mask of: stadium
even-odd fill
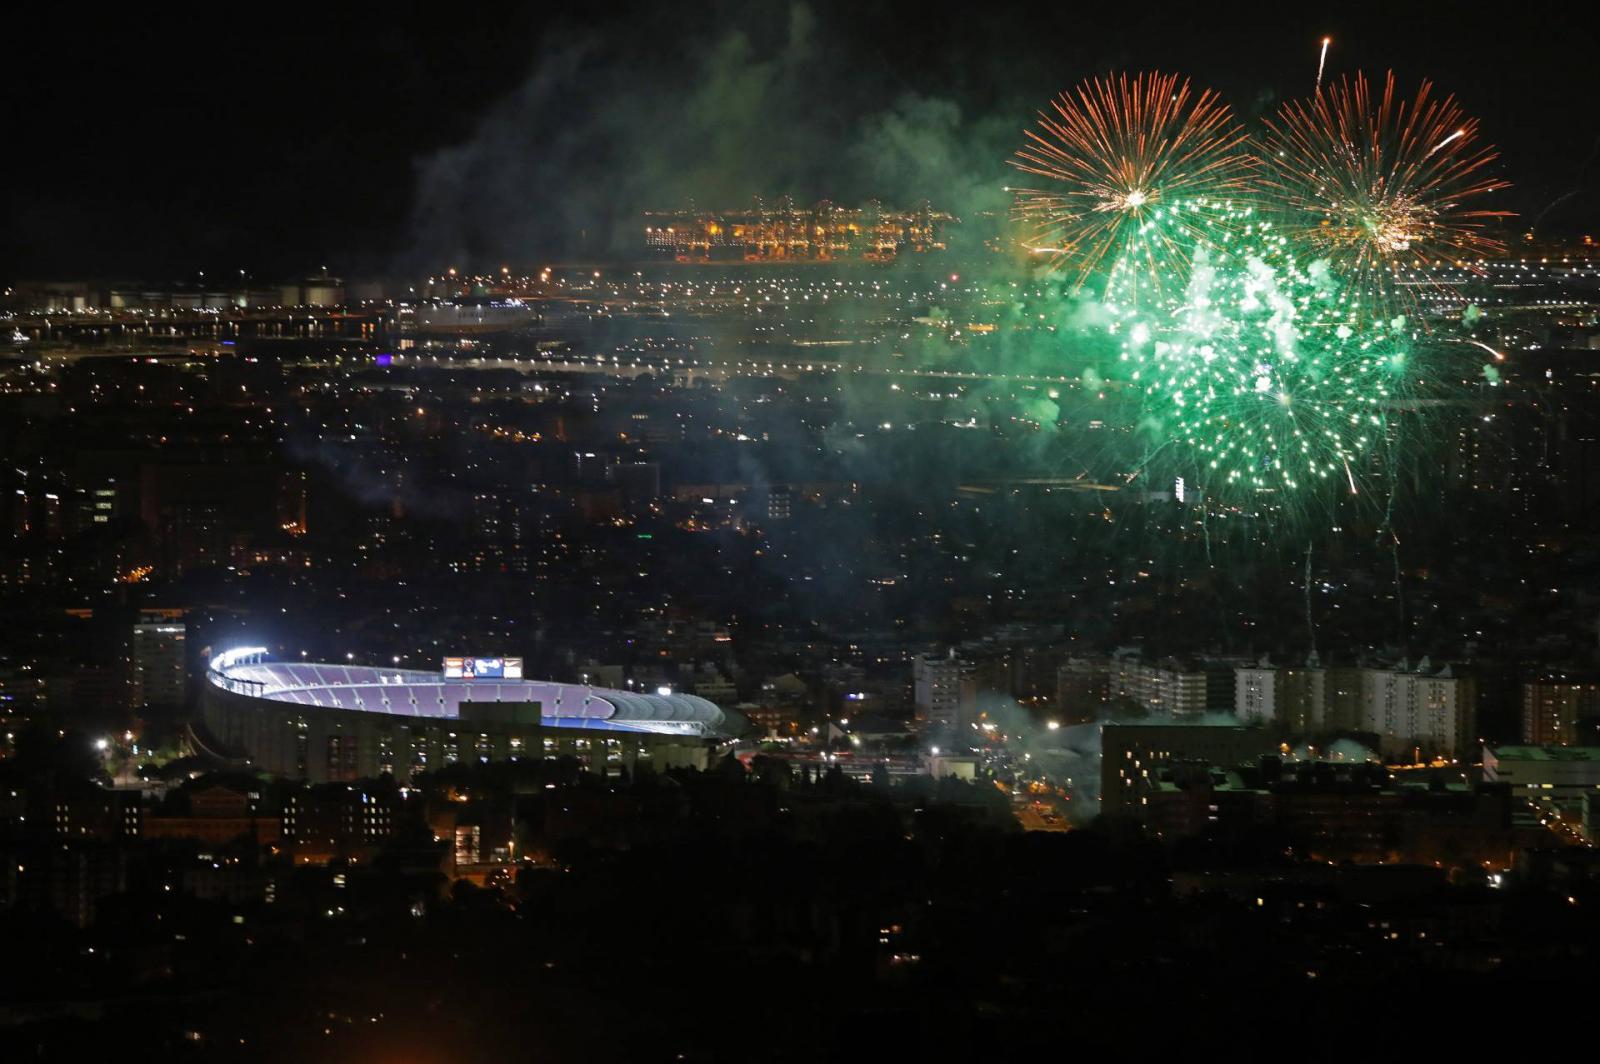
[[[202,718],[209,734],[226,751],[259,770],[316,783],[373,777],[387,772],[402,782],[421,772],[455,763],[571,757],[598,774],[641,768],[705,767],[713,754],[746,730],[745,719],[704,699],[663,689],[649,693],[522,679],[519,659],[449,659],[441,672],[271,660],[265,648],[243,646],[212,657],[202,698]]]

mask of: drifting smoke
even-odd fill
[[[1321,760],[1352,763],[1382,763],[1376,752],[1351,739],[1339,739],[1325,747],[1314,747],[1307,743],[1301,743],[1287,754],[1290,759],[1301,761],[1310,761]]]
[[[699,14],[674,9],[632,13],[612,27],[551,32],[523,85],[485,115],[467,140],[419,162],[411,267],[575,257],[638,257],[642,211],[652,208],[723,208],[788,195],[804,205],[826,199],[854,206],[874,197],[889,205],[910,206],[928,200],[959,215],[1006,206],[999,172],[1022,109],[997,105],[988,116],[973,115],[955,102],[901,84],[866,38],[825,22],[810,5],[757,3]]]
[[[460,491],[437,483],[426,482],[416,475],[408,477],[391,456],[384,456],[375,446],[352,444],[339,445],[313,436],[309,431],[290,432],[284,440],[284,454],[293,463],[317,468],[347,498],[365,507],[388,509],[430,519],[447,518],[461,513],[466,500]]]
[[[963,23],[958,37],[867,6],[756,2],[686,12],[663,4],[581,29],[554,24],[532,50],[527,80],[484,114],[458,144],[419,160],[407,272],[639,258],[645,209],[742,208],[756,198],[909,208],[926,201],[963,219],[952,233],[970,243],[981,214],[1007,209],[1008,159],[1039,103],[1066,86],[1147,57],[1086,52],[1103,47],[1067,30],[1076,12],[989,12]],[[906,531],[887,522],[916,519],[963,548],[959,561],[1006,580],[1067,566],[1090,569],[1154,540],[1148,530],[1179,511],[1112,507],[1112,491],[1171,493],[1176,484],[1151,472],[1158,432],[1125,431],[1127,394],[1095,376],[1094,366],[1108,360],[1106,310],[1005,256],[968,254],[971,245],[954,247],[937,270],[961,273],[961,289],[977,285],[994,329],[979,340],[960,333],[973,298],[944,298],[932,257],[907,255],[870,273],[931,295],[881,342],[850,349],[867,371],[889,364],[982,369],[995,379],[951,388],[940,418],[907,419],[905,396],[872,371],[839,376],[822,427],[815,420],[742,455],[734,476],[756,489],[812,481],[859,485],[854,499],[833,509],[827,544],[781,545],[764,561],[821,624],[855,625],[911,588],[943,586],[931,561],[870,554]],[[1230,555],[1230,582],[1245,588],[1272,568],[1249,525],[1238,522],[1181,542],[1146,565],[1160,580]],[[1218,605],[1218,644],[1251,651],[1260,629],[1246,629]],[[1211,62],[1191,73],[1237,100],[1260,87],[1226,85],[1243,76]],[[865,602],[852,576],[865,564],[894,579],[896,592]],[[1071,622],[1085,639],[1109,634],[1110,621],[1087,612]],[[1019,488],[1022,479],[1071,482],[1064,490]],[[842,335],[867,307],[836,310]],[[371,485],[364,468],[347,479],[358,489]],[[1019,381],[1074,377],[1072,386]],[[1049,48],[1017,48],[1017,41],[1043,39]]]
[[[1349,739],[1339,739],[1329,746],[1324,755],[1328,759],[1338,761],[1380,763],[1381,760],[1375,752],[1362,744]]]
[[[1090,723],[1064,727],[1051,735],[1052,740],[1042,752],[1035,755],[1044,769],[1060,780],[1070,780],[1073,820],[1082,822],[1092,819],[1099,811],[1101,765],[1103,752],[1101,723]]]
[[[1041,732],[1033,741],[1034,759],[1055,778],[1071,782],[1073,820],[1082,823],[1091,820],[1100,813],[1100,791],[1103,750],[1103,727],[1108,724],[1175,725],[1203,727],[1236,726],[1241,722],[1232,713],[1210,712],[1205,714],[1176,717],[1169,714],[1131,715],[1119,719],[1115,714],[1101,721],[1062,727],[1058,730]]]
[[[956,49],[886,13],[856,6],[757,2],[696,11],[639,9],[600,26],[550,29],[535,52],[525,82],[481,117],[464,141],[420,160],[407,271],[577,260],[633,261],[641,255],[643,210],[744,207],[755,198],[860,206],[872,198],[901,209],[927,202],[962,219],[946,233],[953,246],[938,264],[910,254],[872,274],[895,279],[948,267],[1011,311],[981,351],[984,368],[1000,375],[1081,373],[1095,360],[1082,343],[1067,358],[1054,330],[1077,329],[1100,313],[1069,298],[1060,281],[1030,276],[1012,260],[977,246],[1010,206],[1008,157],[1039,101],[1070,81],[1126,57],[1088,54],[1071,39],[1043,53],[1018,54],[1014,41],[1039,27],[1030,14],[998,12],[964,30]],[[1028,393],[1003,383],[962,388],[963,432],[918,433],[904,440],[879,438],[882,384],[846,378],[832,409],[843,412],[823,440],[836,473],[861,484],[947,484],[1002,475],[975,444],[992,431],[1038,426],[1027,450],[1040,475],[1082,475],[1099,455],[1061,452],[1088,446],[1081,435],[1056,432],[1058,425],[1089,420],[1081,395]],[[934,285],[935,295],[906,336],[860,354],[866,363],[898,357],[921,365],[959,368],[975,354]],[[775,467],[739,471],[752,484],[779,484],[794,477]],[[1050,330],[1014,328],[1024,315],[1035,325],[1043,313]],[[867,308],[839,309],[839,328]],[[1044,290],[1050,298],[1024,297],[1022,286]]]

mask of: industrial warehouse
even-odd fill
[[[264,647],[229,649],[211,659],[202,700],[204,726],[215,740],[258,770],[317,783],[368,778],[387,773],[404,782],[427,770],[457,763],[571,757],[596,774],[618,774],[647,765],[656,768],[705,767],[713,754],[744,731],[744,719],[704,699],[663,688],[649,693],[522,679],[518,659],[448,659],[441,672],[270,660]]]

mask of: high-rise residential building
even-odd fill
[[[1114,657],[1110,671],[1111,694],[1114,701],[1125,699],[1147,712],[1181,715],[1196,715],[1212,710],[1226,711],[1234,702],[1234,675],[1232,667],[1207,664],[1188,665],[1171,660],[1158,663],[1146,663],[1135,654],[1119,654]]]
[[[62,493],[61,500],[64,507],[63,526],[69,533],[90,530],[99,525],[107,525],[123,514],[127,501],[119,489],[116,476],[100,476],[84,473],[73,477],[74,487]]]
[[[1523,742],[1530,745],[1573,745],[1584,741],[1578,734],[1580,721],[1600,716],[1600,683],[1559,675],[1548,675],[1524,682],[1521,688]]]
[[[1435,671],[1425,661],[1417,668],[1323,668],[1313,663],[1303,667],[1274,667],[1263,661],[1254,666],[1235,668],[1235,713],[1243,722],[1272,724],[1286,736],[1355,731],[1376,733],[1382,753],[1392,756],[1420,753],[1460,757],[1472,754],[1476,740],[1476,686],[1473,678],[1456,674],[1448,666]]]
[[[1363,669],[1360,730],[1377,733],[1381,752],[1390,757],[1416,752],[1460,757],[1472,754],[1476,736],[1476,690],[1470,678],[1455,675],[1448,666],[1433,672],[1425,659],[1417,669]]]
[[[1251,723],[1267,723],[1276,721],[1278,714],[1278,689],[1279,671],[1264,660],[1256,666],[1235,668],[1235,689],[1234,712],[1243,721]]]
[[[1324,680],[1324,700],[1322,722],[1322,730],[1326,732],[1353,731],[1360,727],[1362,699],[1362,669],[1350,666],[1335,666],[1327,668]]]
[[[1234,669],[1235,688],[1234,711],[1245,722],[1269,722],[1279,725],[1287,735],[1307,734],[1323,730],[1327,716],[1329,671],[1313,663],[1300,667],[1275,667],[1263,660],[1255,666]]]
[[[793,490],[786,486],[775,486],[768,492],[766,508],[766,517],[770,520],[788,520],[792,517],[793,501]]]
[[[1326,720],[1328,671],[1312,664],[1302,667],[1285,668],[1279,672],[1278,721],[1288,733],[1298,735],[1316,732],[1324,729]]]
[[[913,664],[913,678],[915,718],[923,724],[953,725],[974,717],[976,709],[976,679],[973,663],[956,657],[953,651],[945,656],[931,654],[918,657]]]
[[[1080,723],[1096,720],[1108,704],[1110,695],[1110,680],[1109,665],[1105,658],[1070,656],[1057,667],[1057,709],[1066,723]]]
[[[132,627],[132,703],[135,709],[181,707],[184,702],[187,690],[186,628],[180,611],[152,610],[142,612],[140,621]]]

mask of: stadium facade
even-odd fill
[[[373,777],[387,772],[403,782],[418,773],[454,763],[573,757],[591,771],[605,773],[642,767],[705,767],[713,755],[745,730],[745,719],[699,697],[665,691],[646,693],[523,679],[447,679],[442,672],[270,660],[265,648],[247,647],[225,651],[211,659],[202,701],[202,716],[209,735],[262,771],[317,783]]]

